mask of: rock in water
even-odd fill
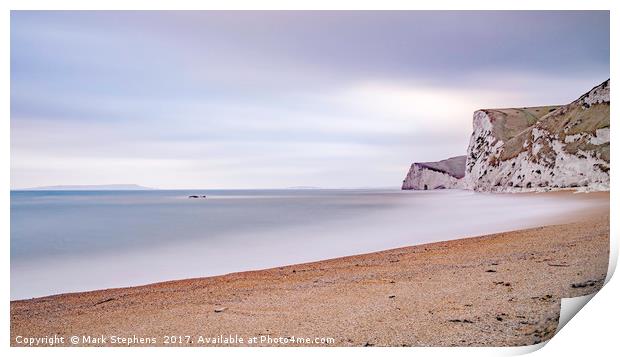
[[[610,80],[606,80],[570,104],[559,106],[480,110],[475,112],[473,122],[474,130],[470,140],[466,162],[464,188],[480,191],[543,191],[558,188],[578,187],[588,190],[609,190],[610,106]]]

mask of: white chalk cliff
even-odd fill
[[[497,191],[501,192],[522,191],[543,191],[561,188],[580,188],[586,190],[609,190],[610,96],[609,98],[610,83],[608,79],[568,105],[560,106],[487,110],[479,110],[474,113],[473,130],[468,150],[465,177],[465,188],[480,191]]]
[[[454,188],[463,188],[463,179],[465,172],[466,156],[462,155],[437,162],[425,162],[413,163],[402,185],[402,190],[424,190]]]
[[[568,105],[521,108],[487,109],[475,111],[473,118],[473,130],[466,156],[460,156],[436,162],[413,163],[403,183],[402,189],[419,190],[445,188],[460,188],[478,191],[504,192],[541,191],[565,188],[577,188],[590,191],[609,190],[610,176],[610,80],[606,80]]]

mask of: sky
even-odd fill
[[[271,12],[231,11],[113,12],[11,11],[11,189],[53,185],[110,184],[137,184],[158,188],[281,188],[295,186],[313,186],[329,188],[399,187],[412,162],[435,161],[466,153],[475,109],[567,104],[609,77],[609,13],[605,11],[491,11]]]

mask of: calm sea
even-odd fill
[[[518,195],[484,194],[455,190],[420,192],[393,190],[196,190],[108,191],[11,191],[11,299],[19,299],[61,293],[143,284],[166,280],[205,276],[305,262],[404,246],[535,226],[555,221],[559,217],[592,207],[593,200],[560,198],[540,195]],[[188,195],[205,195],[207,199],[189,199]]]

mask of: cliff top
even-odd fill
[[[460,179],[465,176],[465,170],[466,156],[464,155],[450,158],[436,162],[427,162],[413,163],[420,167],[429,169],[435,171],[442,172],[452,176]]]
[[[540,123],[546,123],[547,129],[553,132],[558,132],[562,130],[567,123],[553,119],[564,116],[569,112],[578,109],[582,112],[595,112],[586,110],[597,104],[609,103],[610,79],[607,80],[594,87],[589,91],[582,95],[577,100],[565,105],[557,105],[530,107],[512,108],[481,109],[479,110],[487,114],[493,126],[494,136],[499,139],[505,142]],[[609,119],[604,122],[599,122],[598,118],[608,118],[608,116],[592,115],[590,116],[582,114],[578,124],[572,126],[570,131],[575,133],[583,131],[593,132],[596,129],[609,126]]]
[[[566,105],[561,106],[540,118],[536,123],[523,131],[506,142],[500,159],[504,160],[515,156],[528,148],[527,139],[534,128],[542,129],[557,136],[559,140],[567,144],[565,150],[574,155],[580,150],[591,150],[596,152],[597,156],[609,162],[609,143],[599,145],[591,143],[589,138],[596,135],[598,129],[610,128],[610,107],[609,102],[610,80],[608,79],[581,96],[576,100]],[[565,142],[567,137],[571,137],[571,141]]]
[[[518,108],[484,109],[480,110],[488,114],[493,126],[494,136],[501,140],[506,141],[514,137],[535,124],[543,117],[559,108],[559,105],[553,105],[551,106],[528,107]]]

